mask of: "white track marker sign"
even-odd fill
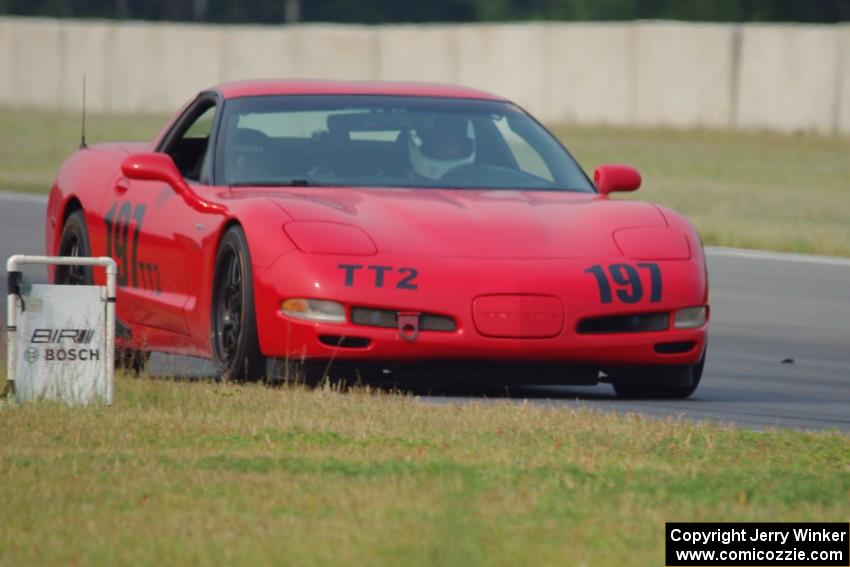
[[[56,400],[75,405],[84,405],[94,401],[113,404],[116,264],[111,258],[56,257],[14,255],[7,260],[8,285],[7,306],[7,376],[18,402],[40,399]],[[19,266],[27,264],[43,264],[67,266],[97,266],[106,268],[107,286],[27,284],[23,281]]]

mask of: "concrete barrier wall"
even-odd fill
[[[738,101],[738,123],[741,127],[764,128],[775,128],[786,131],[809,130],[828,132],[838,127],[837,113],[841,79],[838,75],[840,56],[840,29],[809,26],[763,26],[742,29]]]
[[[8,54],[1,59],[9,67],[0,71],[5,83],[8,76],[8,88],[2,88],[3,94],[11,98],[3,102],[46,108],[60,108],[62,103],[63,71],[64,36],[62,25],[52,21],[20,20],[11,22],[4,22],[0,43]]]
[[[635,81],[633,122],[642,125],[728,127],[733,123],[732,84],[735,71],[733,58],[735,28],[726,25],[664,23],[640,23],[635,26]]]
[[[599,23],[579,26],[567,24],[552,24],[546,32],[547,69],[542,89],[547,95],[548,102],[545,108],[541,109],[543,119],[560,122],[616,124],[625,125],[634,123],[635,83],[635,25]]]
[[[344,25],[253,26],[221,26],[0,18],[0,105],[58,110],[79,109],[82,73],[88,76],[88,108],[103,112],[170,112],[199,90],[222,81],[264,77],[289,77],[441,81],[478,87],[507,96],[544,121],[618,125],[766,129],[850,134],[850,26],[740,25],[657,22],[613,23],[517,23],[513,24],[348,26]]]
[[[378,61],[377,70],[379,79],[435,81],[450,82],[454,83],[458,81],[458,71],[457,59],[454,55],[459,46],[459,28],[444,26],[436,27],[407,25],[409,26],[386,26],[381,28],[381,32],[376,34],[378,39],[376,47]]]
[[[7,20],[0,19],[0,104],[10,104],[15,102],[15,85],[13,71],[14,60],[13,33],[14,24]]]
[[[840,82],[838,86],[840,94],[837,97],[837,128],[839,132],[850,136],[850,23],[841,27],[839,31],[840,41],[840,56],[841,64],[839,68],[839,72]]]

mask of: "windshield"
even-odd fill
[[[525,189],[594,192],[592,185],[572,157],[551,134],[517,107],[507,102],[453,98],[349,95],[287,95],[236,98],[226,102],[217,145],[216,178],[228,185],[309,185],[481,189]]]

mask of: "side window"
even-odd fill
[[[493,122],[504,138],[520,169],[525,172],[547,180],[554,183],[554,177],[544,161],[540,155],[525,139],[512,129],[506,118],[503,117]]]
[[[210,106],[193,122],[185,134],[185,138],[208,138],[211,131],[213,120],[215,113],[215,106]]]
[[[185,123],[181,125],[183,132],[178,135],[176,139],[172,140],[166,151],[172,158],[183,176],[189,181],[199,181],[206,155],[211,131],[216,109],[215,105],[211,101],[204,105],[200,105],[194,110]]]

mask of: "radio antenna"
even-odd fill
[[[84,73],[83,77],[82,96],[82,117],[81,138],[80,149],[84,149],[87,148],[85,137],[86,113],[86,76]]]

